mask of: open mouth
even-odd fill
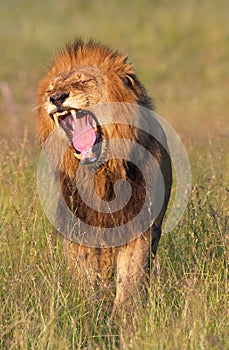
[[[100,126],[94,116],[90,111],[86,110],[66,109],[68,110],[56,111],[50,114],[58,127],[62,127],[67,135],[73,146],[75,150],[74,156],[79,159],[81,164],[88,164],[96,162],[100,155],[101,149],[101,144],[102,138]]]

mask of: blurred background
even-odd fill
[[[87,0],[47,0],[43,2],[32,0],[0,0],[0,68],[0,138],[13,143],[26,132],[30,143],[39,151],[36,135],[35,112],[37,84],[45,72],[55,52],[67,42],[71,42],[77,37],[87,40],[92,38],[128,54],[129,61],[133,63],[140,79],[154,99],[157,112],[165,118],[180,135],[191,157],[204,157],[212,147],[217,155],[224,158],[223,163],[228,165],[227,151],[229,130],[228,121],[228,92],[229,28],[228,24],[229,4],[227,0],[191,0],[187,1],[151,0],[134,1],[120,0],[113,2],[98,0],[91,1]]]

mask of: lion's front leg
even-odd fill
[[[150,235],[150,230],[148,232],[122,247],[120,249],[117,256],[117,266],[116,295],[114,303],[113,316],[120,311],[130,313],[133,305],[134,299],[144,288],[144,279],[146,282],[148,273],[147,272],[149,266],[150,250],[150,244],[151,240]]]
[[[93,296],[97,298],[99,295],[103,295],[103,299],[109,299],[113,294],[114,296],[113,290],[114,288],[113,283],[111,283],[114,272],[114,267],[115,253],[113,248],[104,248],[104,249],[89,247],[72,242],[64,238],[64,248],[69,268],[71,269],[71,272],[75,277],[78,282],[78,286],[81,293],[84,297]]]
[[[96,249],[88,247],[72,242],[67,239],[64,239],[64,245],[65,255],[71,272],[75,277],[79,284],[78,287],[83,296],[87,296],[92,294],[97,291],[98,279],[99,265],[97,253]]]

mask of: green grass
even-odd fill
[[[1,87],[0,104],[0,258],[0,349],[125,349],[229,349],[229,312],[228,267],[229,253],[228,206],[229,188],[228,88],[227,71],[229,48],[228,12],[229,6],[227,1],[202,0],[180,1],[118,1],[114,2],[96,1],[73,1],[48,0],[44,3],[26,0],[0,2],[0,21],[1,63],[0,84],[7,83],[8,95]],[[136,309],[134,321],[134,333],[131,340],[127,339],[123,325],[112,327],[107,324],[111,306],[102,301],[83,300],[78,293],[77,283],[71,275],[63,257],[60,237],[53,235],[53,229],[42,210],[36,190],[36,174],[39,149],[36,140],[34,110],[36,87],[55,49],[67,41],[71,41],[75,36],[92,37],[128,53],[142,81],[151,95],[155,97],[158,112],[167,119],[180,135],[187,149],[192,167],[193,187],[188,208],[178,226],[171,232],[162,236],[156,260],[153,265],[149,299],[145,309],[136,299]]]

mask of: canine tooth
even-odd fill
[[[72,108],[71,113],[74,121],[76,124],[77,119],[76,115],[76,111],[73,109]]]
[[[55,122],[57,127],[59,127],[59,122],[57,113],[56,112],[53,116]]]
[[[74,153],[74,155],[77,159],[82,160],[82,154],[80,153],[81,154]]]

